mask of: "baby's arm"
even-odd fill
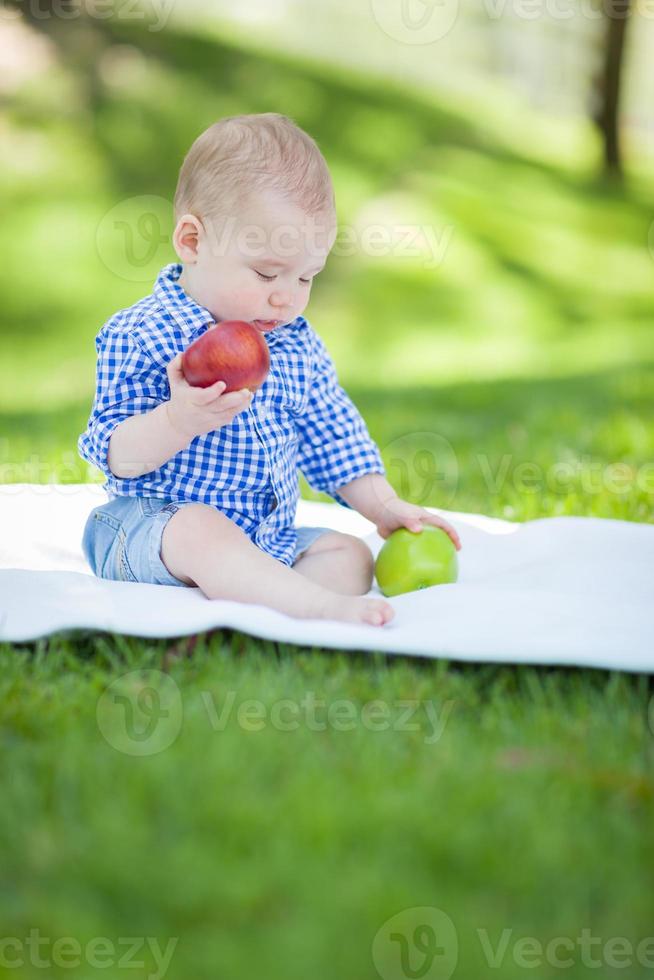
[[[381,454],[357,408],[339,383],[333,361],[320,337],[315,334],[309,336],[313,343],[314,373],[306,410],[297,423],[301,436],[298,454],[300,468],[312,488],[329,493],[340,503],[357,511],[377,526],[378,533],[384,538],[401,526],[420,531],[423,521],[444,529],[458,549],[461,545],[456,530],[441,518],[423,508],[400,499],[385,477],[385,468]]]
[[[298,452],[298,466],[312,488],[329,494],[346,507],[357,509],[358,500],[351,503],[338,489],[366,476],[377,475],[383,480],[385,469],[379,450],[373,440],[359,411],[339,382],[334,363],[321,337],[311,329],[309,335],[309,347],[312,363],[310,390],[302,414],[297,417],[296,424],[300,437]]]
[[[167,410],[167,403],[164,402],[151,411],[131,416],[117,426],[110,438],[108,452],[108,465],[113,474],[120,479],[133,479],[159,468],[188,445],[191,440],[185,435],[172,427]]]
[[[170,388],[170,400],[163,402],[151,411],[130,416],[115,429],[109,441],[108,465],[117,478],[135,478],[159,468],[188,445],[197,436],[219,428],[232,421],[235,415],[246,408],[252,396],[248,389],[223,394],[225,383],[220,381],[207,388],[191,387],[185,379],[181,367],[181,352],[166,367]]]

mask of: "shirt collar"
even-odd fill
[[[153,294],[164,310],[172,316],[185,338],[189,340],[194,339],[201,327],[212,323],[214,319],[210,311],[198,304],[183,288],[178,282],[183,269],[182,263],[172,263],[162,268],[155,282]],[[269,347],[275,346],[292,332],[306,326],[306,321],[300,316],[290,323],[266,333],[265,338]]]

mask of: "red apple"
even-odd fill
[[[211,327],[188,347],[182,356],[182,369],[188,384],[205,388],[220,380],[226,383],[225,392],[247,388],[253,392],[263,383],[270,369],[270,356],[268,346],[261,331],[248,322],[234,320],[219,322]]]

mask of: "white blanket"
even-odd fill
[[[0,485],[0,640],[23,642],[63,630],[85,628],[146,637],[174,637],[221,627],[237,629],[254,636],[304,645],[474,661],[574,665],[654,672],[654,525],[591,518],[561,517],[514,523],[479,515],[429,508],[453,524],[461,537],[458,583],[404,594],[390,600],[397,614],[385,627],[294,619],[263,606],[207,599],[199,589],[104,581],[94,577],[81,551],[82,530],[89,511],[107,498],[99,484],[73,485]],[[327,526],[363,537],[376,555],[383,542],[367,520],[339,505],[300,501],[296,523]],[[381,595],[376,583],[369,595]]]

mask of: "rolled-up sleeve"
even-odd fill
[[[109,471],[108,458],[109,439],[117,426],[128,417],[149,411],[169,397],[168,377],[143,349],[133,335],[125,330],[110,330],[105,333],[101,332],[96,341],[97,358],[96,371],[96,392],[87,428],[78,438],[78,451],[81,457],[94,465],[106,475],[116,477]]]
[[[371,473],[386,473],[378,447],[369,434],[366,424],[355,405],[339,383],[333,361],[321,338],[312,329],[311,338],[312,373],[309,395],[305,411],[297,418],[296,423],[300,438],[298,453],[298,466],[313,489],[330,495],[345,507],[353,508],[335,491],[353,480]]]

